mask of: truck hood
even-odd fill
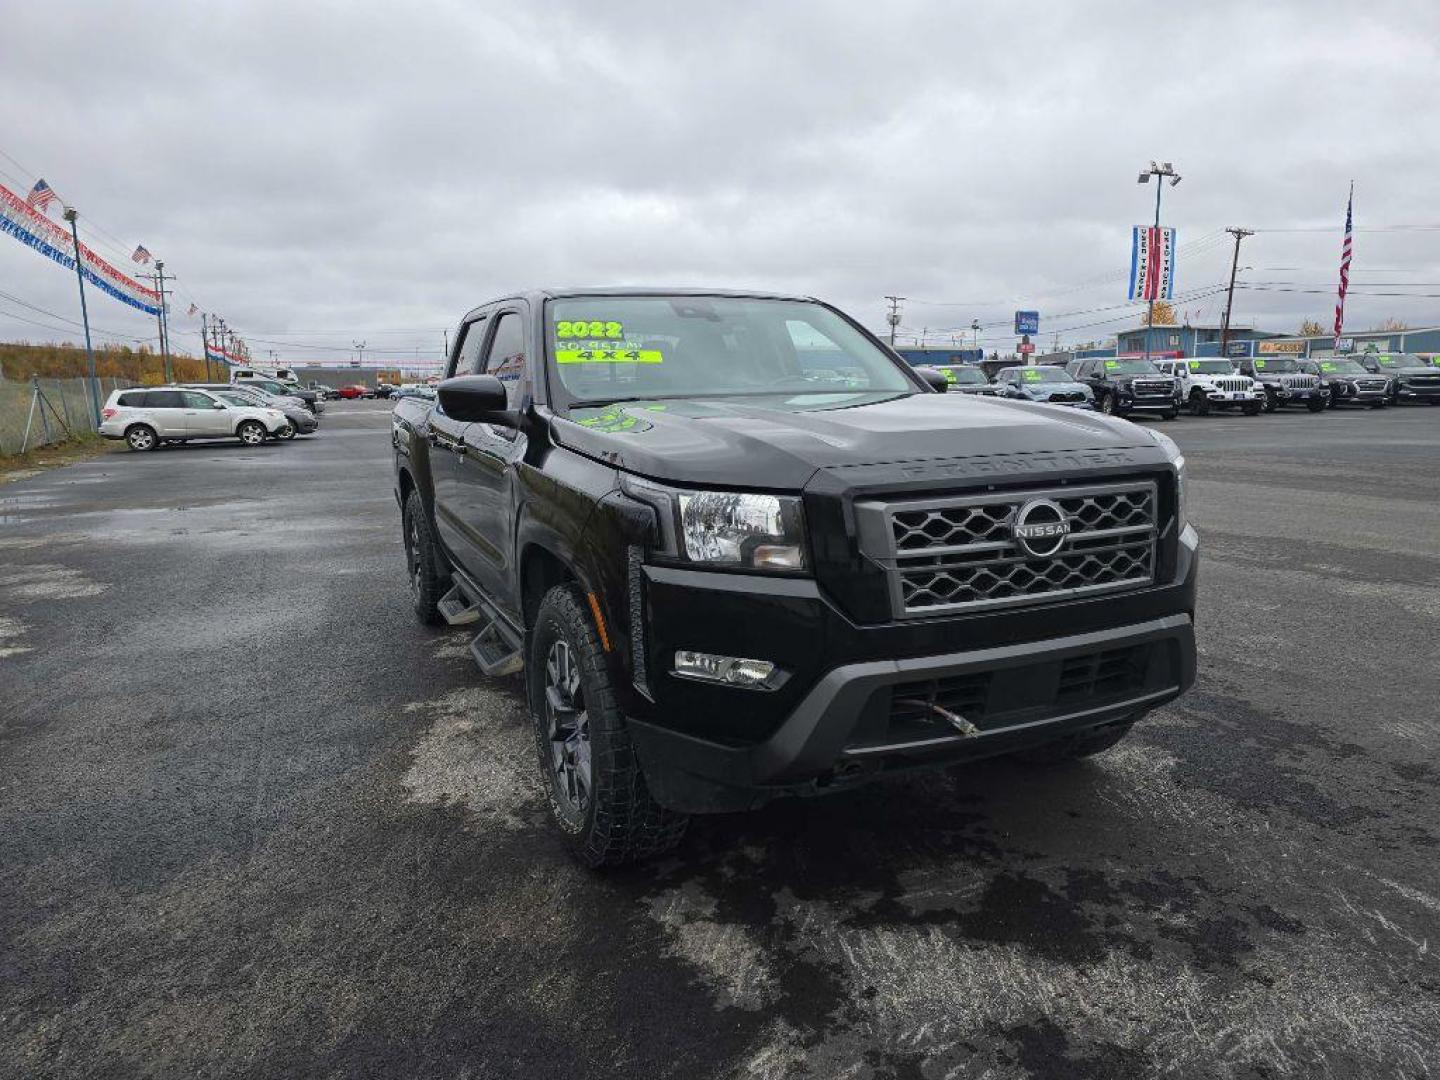
[[[554,420],[553,432],[562,445],[631,473],[683,485],[801,490],[818,469],[1026,453],[1109,450],[1156,446],[1143,429],[1126,421],[1066,408],[977,396],[918,393],[900,395],[884,394],[765,396],[645,401],[576,408]]]

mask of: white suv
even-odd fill
[[[1262,410],[1265,398],[1264,390],[1255,380],[1236,371],[1229,360],[1222,358],[1170,359],[1155,361],[1159,368],[1176,379],[1179,397],[1194,415],[1206,415],[1213,409],[1239,408],[1247,415],[1258,415]]]
[[[131,449],[137,451],[151,450],[166,442],[183,443],[193,439],[216,439],[237,438],[247,445],[259,445],[267,439],[284,437],[291,424],[281,411],[263,407],[238,405],[201,390],[172,386],[118,390],[112,393],[103,410],[99,433],[106,438],[125,440]]]

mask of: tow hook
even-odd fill
[[[981,734],[981,729],[960,715],[944,708],[935,702],[916,699],[896,701],[897,704],[919,707],[926,710],[946,721],[954,730],[964,737],[973,737]]]

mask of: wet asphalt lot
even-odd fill
[[[1080,1077],[1422,1077],[1440,1073],[1440,706],[1440,409],[1189,419],[1163,424],[1191,460],[1193,515],[1203,539],[1199,686],[1101,759],[1044,774],[1001,763],[696,823],[677,857],[601,877],[574,866],[547,828],[516,680],[487,682],[468,659],[465,630],[426,630],[410,618],[388,462],[388,411],[384,403],[332,403],[318,438],[256,449],[224,444],[109,456],[0,487],[0,1076],[9,1077]]]

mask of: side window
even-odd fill
[[[146,396],[146,403],[148,408],[185,408],[185,395],[179,391],[149,391]]]
[[[1093,361],[1086,361],[1082,361],[1076,370],[1075,375],[1076,378],[1089,378],[1093,370]]]
[[[118,406],[132,408],[141,408],[145,407],[145,399],[147,395],[142,392],[132,392],[120,395],[116,402]]]
[[[188,391],[183,394],[186,409],[211,409],[213,406],[213,401],[208,395],[198,392]]]
[[[498,378],[507,388],[507,407],[512,410],[518,407],[522,383],[525,371],[525,350],[523,326],[520,315],[515,312],[505,312],[498,317],[483,371]]]
[[[485,334],[486,319],[481,317],[465,325],[453,368],[448,371],[446,375],[459,375],[474,374],[480,372],[480,353]]]

